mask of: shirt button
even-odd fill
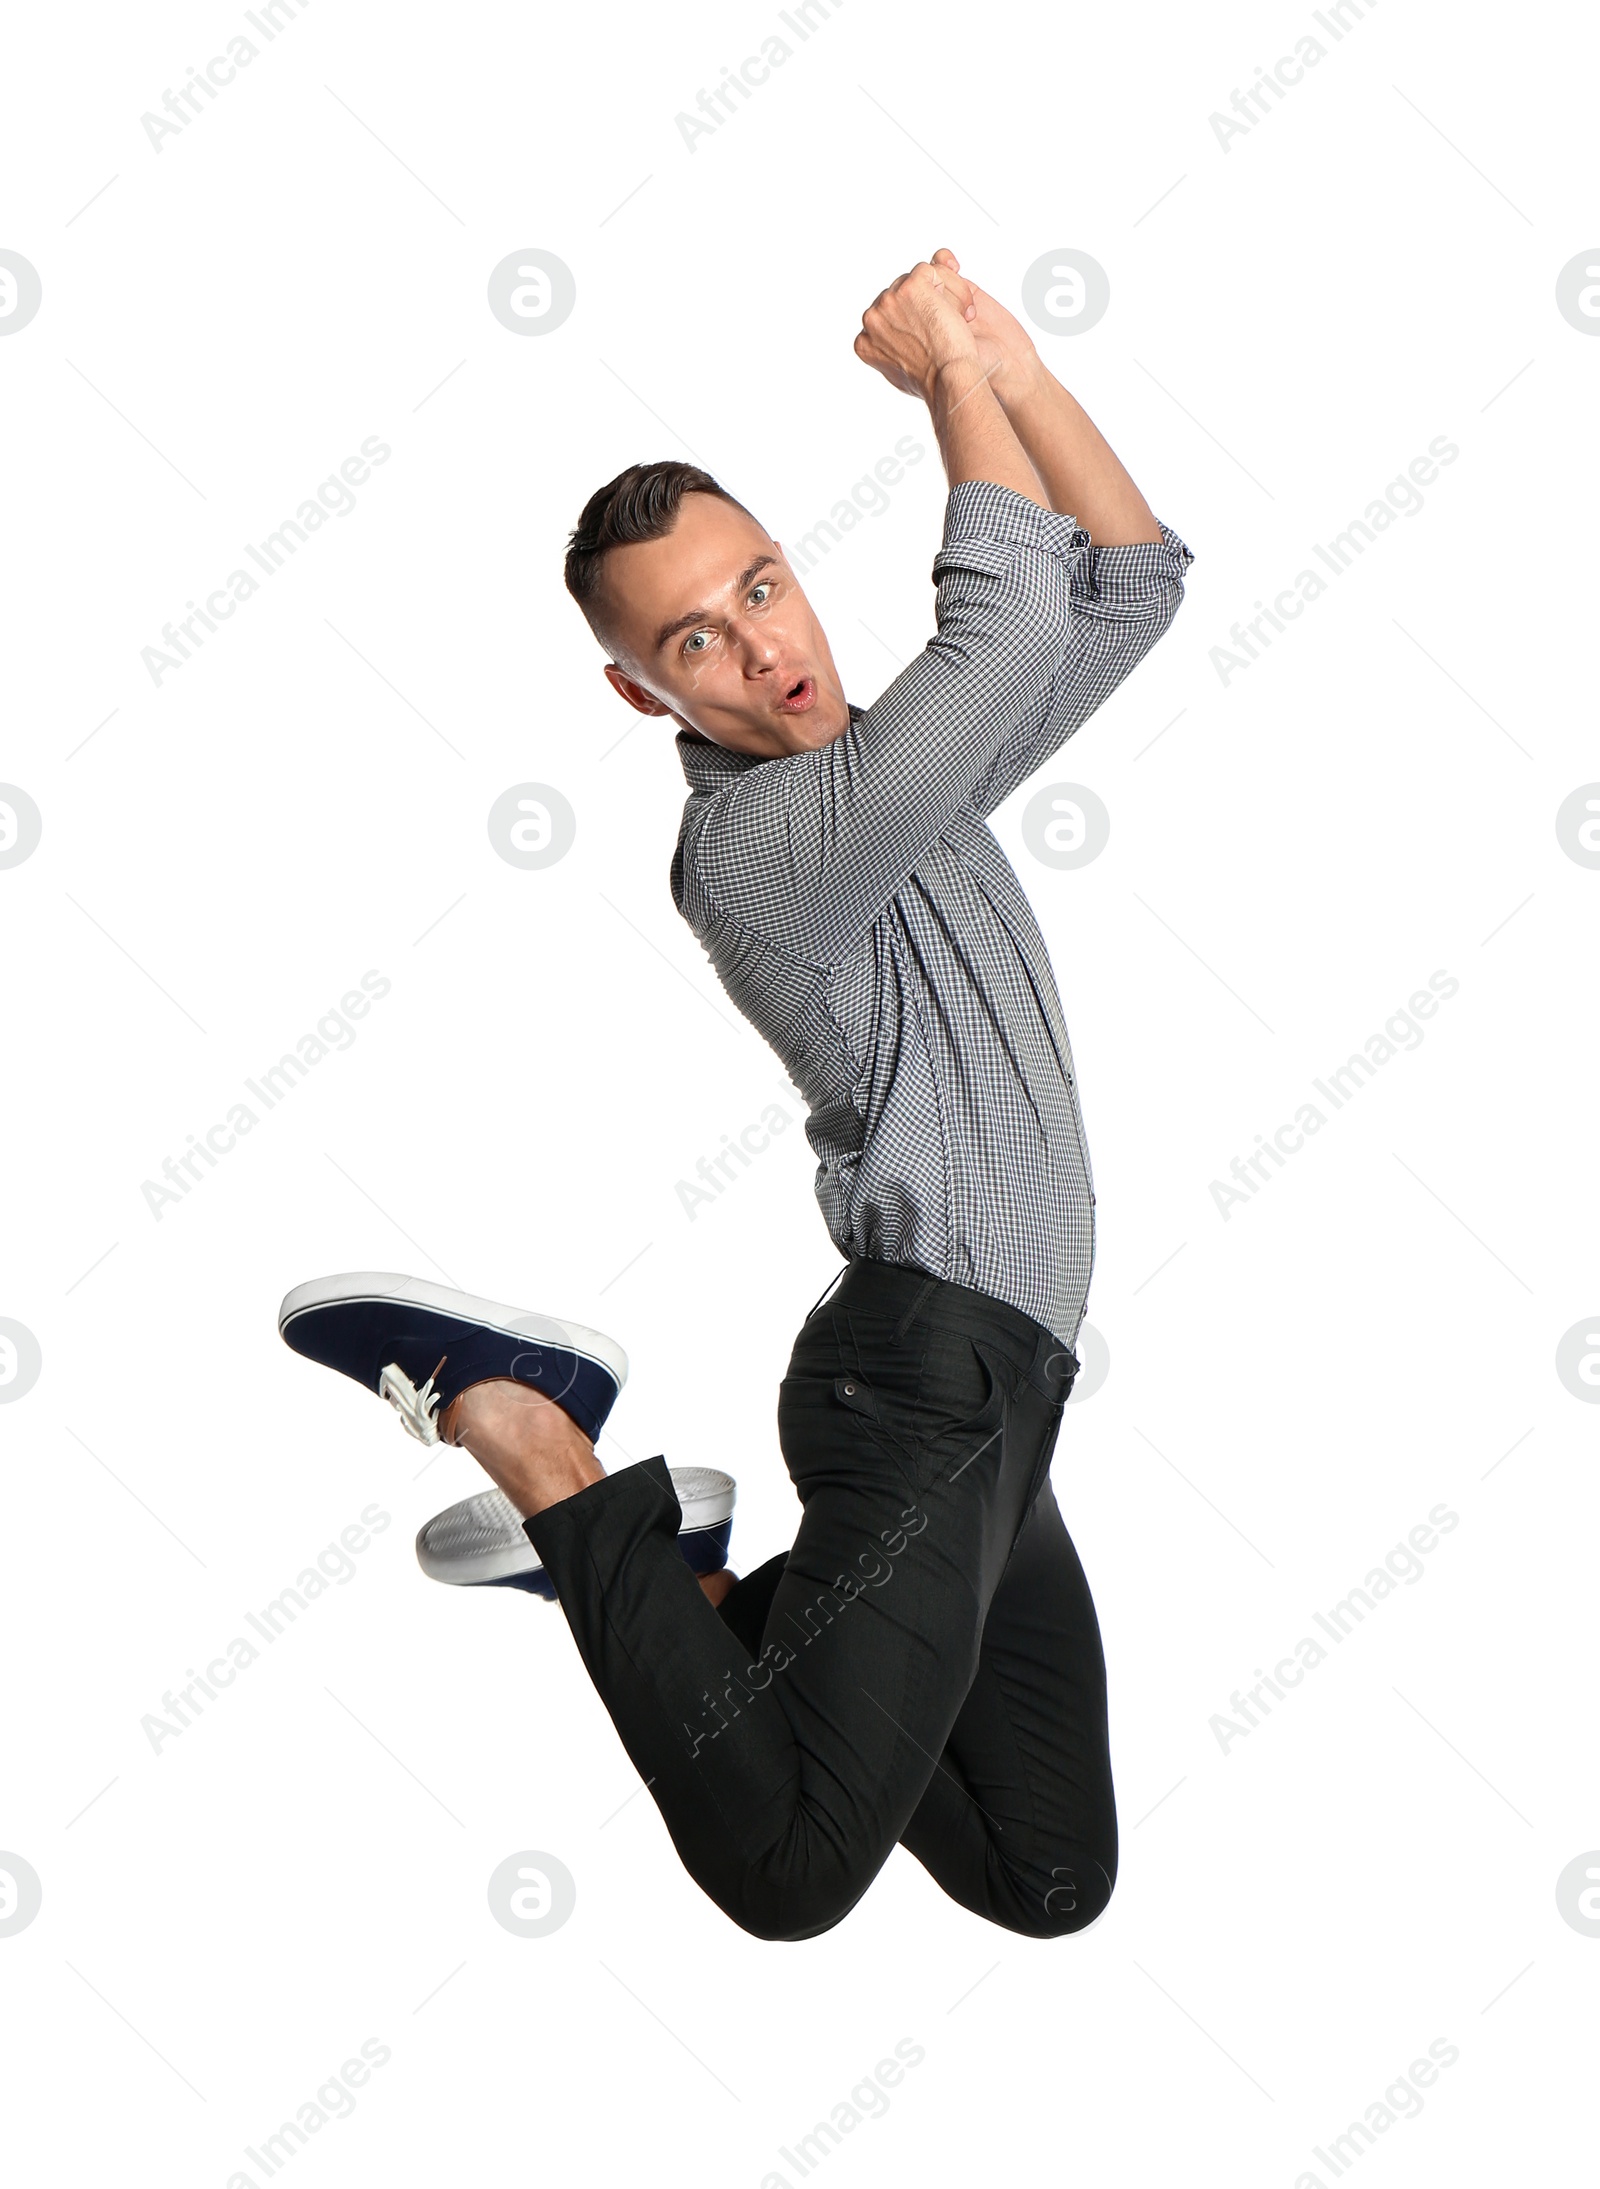
[[[843,1386],[844,1393],[847,1395],[854,1395],[856,1388],[854,1383],[846,1381]]]

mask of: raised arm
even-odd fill
[[[994,391],[969,315],[977,312],[975,294],[954,270],[953,255],[941,251],[932,262],[922,262],[883,291],[863,315],[863,327],[854,344],[856,355],[898,388],[927,404],[950,487],[979,480],[1001,485],[1049,509],[1046,490]],[[936,262],[950,260],[950,271]]]
[[[816,749],[774,757],[742,773],[716,794],[694,846],[698,888],[711,905],[809,963],[828,964],[849,953],[873,920],[1010,749],[1035,742],[1050,718],[1070,634],[1069,573],[1085,542],[1069,521],[1002,485],[965,480],[948,497],[943,542],[934,560],[937,632],[911,664],[831,742]]]
[[[1083,408],[1047,368],[1025,327],[994,297],[960,274],[959,263],[949,249],[935,251],[931,264],[951,282],[958,282],[965,299],[963,310],[980,365],[1042,487],[1047,506],[1060,513],[1071,512],[1100,546],[1160,542],[1161,528],[1140,490]]]
[[[965,293],[964,311],[982,369],[1054,512],[1072,515],[1092,543],[1072,571],[1070,598],[1072,632],[1048,718],[1035,737],[1022,732],[1011,740],[977,790],[977,807],[987,816],[1093,713],[1163,635],[1183,601],[1183,577],[1194,555],[1177,533],[1157,518],[1133,479],[1077,400],[1048,369],[1023,325],[994,298],[962,274],[954,253],[941,248],[930,262]]]
[[[927,405],[950,482],[943,539],[934,563],[937,632],[914,662],[829,745],[764,761],[719,791],[699,832],[695,855],[699,888],[712,906],[811,962],[827,964],[846,954],[960,811],[988,811],[1009,786],[1119,681],[1112,649],[1085,643],[1074,620],[1072,579],[1091,537],[1073,517],[1049,508],[1047,491],[994,391],[964,311],[971,294],[959,278],[925,262],[880,297],[865,316],[856,354]]]

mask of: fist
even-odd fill
[[[959,276],[952,253],[935,253],[935,262],[921,261],[886,288],[863,314],[862,330],[854,342],[855,354],[901,391],[927,399],[944,366],[963,360],[978,361],[977,345],[968,319],[975,306],[971,286]]]

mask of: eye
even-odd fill
[[[690,655],[705,651],[706,647],[696,647],[693,642],[704,635],[708,642],[715,634],[706,627],[700,627],[688,634],[681,649],[682,654]],[[770,593],[775,587],[777,580],[757,580],[751,588],[747,598],[758,605],[765,605],[764,601],[757,601],[757,595]]]

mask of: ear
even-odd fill
[[[602,671],[610,684],[629,704],[642,714],[656,716],[670,714],[670,709],[614,663],[606,663]]]

